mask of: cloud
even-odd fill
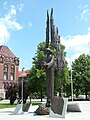
[[[7,1],[6,0],[3,4],[3,6],[6,6],[7,5]]]
[[[88,27],[88,31],[90,32],[90,27]]]
[[[80,18],[82,20],[83,20],[87,21],[90,16],[90,8],[89,10],[88,5],[81,6],[81,4],[79,7],[81,11]]]
[[[12,4],[10,8],[5,15],[1,18],[0,19],[0,43],[5,43],[9,41],[10,40],[11,32],[15,30],[21,30],[23,28],[21,24],[16,21],[16,13],[17,15],[16,7],[13,5]]]
[[[30,22],[29,21],[29,26],[32,27],[32,23]]]
[[[19,11],[23,11],[24,4],[21,3],[18,5],[17,6],[19,10]]]
[[[0,21],[0,43],[4,43],[8,42],[8,41],[10,38],[10,34],[7,29],[7,28],[2,22],[2,25]]]
[[[86,54],[90,54],[90,48],[88,44],[89,42],[90,44],[90,32],[89,32],[86,34],[73,36],[69,36],[65,38],[61,37],[61,43],[65,45],[66,49],[65,47],[65,51],[67,52],[66,60],[68,61],[70,67],[70,56],[71,54],[72,61],[73,61],[78,58],[81,54],[85,53]],[[89,30],[90,28],[90,27],[88,28]]]

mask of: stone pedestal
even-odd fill
[[[67,111],[70,112],[81,112],[80,108],[78,103],[69,103],[67,106]]]
[[[68,98],[54,97],[53,97],[51,101],[50,115],[52,117],[60,117],[65,118],[65,115],[67,110],[67,106]]]
[[[13,113],[14,114],[23,114],[24,112],[28,112],[30,105],[31,104],[17,104],[17,105]]]
[[[23,104],[17,104],[17,105],[13,113],[14,114],[19,114],[19,115],[24,113],[22,109]]]
[[[49,108],[42,105],[41,106],[40,105],[34,113],[38,115],[49,115]]]
[[[28,104],[23,104],[22,110],[24,111],[22,112],[28,112],[30,106],[29,102]]]

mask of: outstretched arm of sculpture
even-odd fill
[[[49,61],[44,63],[44,66],[48,69],[52,67],[53,67],[54,63],[54,56],[52,56],[50,55],[48,59],[51,59]]]

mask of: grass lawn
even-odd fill
[[[11,105],[8,103],[0,103],[0,109],[5,108],[11,108],[16,107],[16,104],[12,105]]]
[[[9,103],[0,103],[0,109],[5,108],[11,108],[16,107],[17,104],[10,105]],[[40,105],[42,103],[37,103],[39,102],[35,103],[32,103],[32,105]]]
[[[43,103],[37,103],[39,102],[36,103],[32,102],[32,105],[41,105]]]

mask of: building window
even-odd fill
[[[11,67],[11,80],[14,80],[14,75],[15,69],[13,65]]]
[[[8,65],[6,63],[4,66],[4,80],[7,80],[8,78]]]

